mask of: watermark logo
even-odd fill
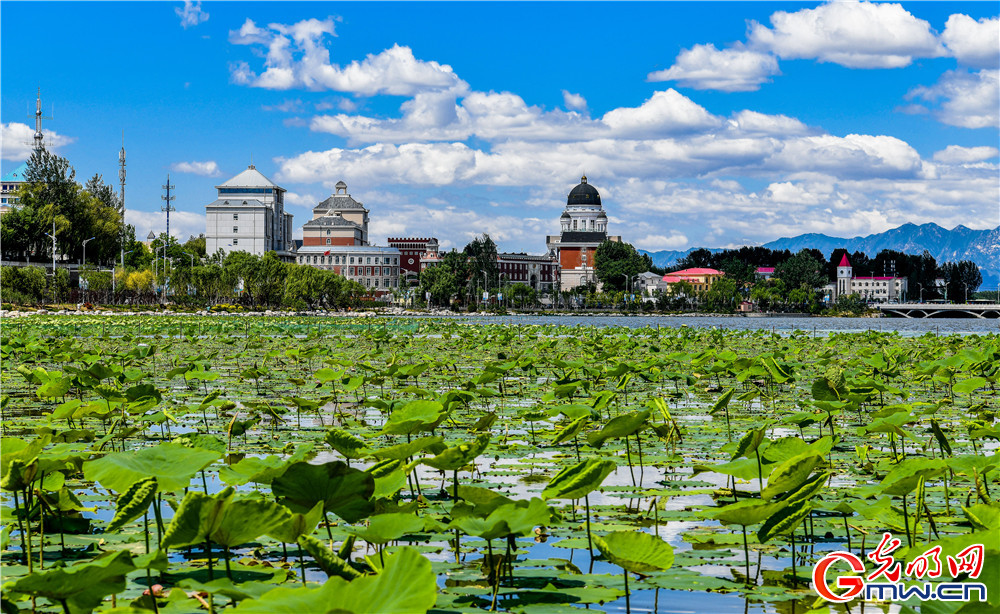
[[[987,599],[986,584],[973,582],[921,581],[925,578],[939,580],[947,574],[951,579],[976,580],[982,571],[985,550],[982,544],[971,545],[954,556],[944,556],[946,565],[942,563],[941,546],[929,549],[905,565],[894,558],[892,552],[901,546],[901,541],[886,532],[878,545],[867,557],[876,567],[869,574],[864,561],[853,553],[842,551],[829,553],[817,562],[812,574],[813,588],[820,597],[834,603],[847,603],[860,596],[868,600],[905,600],[915,597],[922,601],[971,601],[975,593],[981,602]],[[835,573],[834,587],[844,592],[835,593],[827,581]],[[852,572],[859,575],[844,575]]]

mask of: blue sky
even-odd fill
[[[139,235],[162,230],[161,188],[169,172],[177,195],[170,230],[181,238],[204,231],[204,206],[216,196],[213,186],[240,172],[249,162],[285,188],[297,230],[339,179],[371,210],[373,240],[392,236],[437,236],[445,247],[461,247],[477,233],[489,232],[505,251],[543,252],[545,234],[556,232],[565,197],[584,171],[602,194],[612,233],[646,250],[749,245],[810,231],[849,237],[883,231],[906,222],[991,228],[1000,224],[998,153],[1000,36],[996,3],[571,3],[150,3],[4,2],[0,5],[0,111],[3,127],[2,168],[5,173],[27,157],[36,89],[42,94],[48,143],[73,164],[81,181],[98,172],[115,183],[122,130],[128,155],[127,208]]]

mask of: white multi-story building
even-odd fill
[[[314,266],[321,269],[330,270],[350,280],[356,281],[370,289],[377,295],[385,295],[399,288],[400,266],[400,251],[392,247],[381,247],[365,245],[302,245],[296,253],[295,260],[298,264]]]
[[[831,300],[836,301],[839,297],[857,293],[862,300],[869,302],[886,302],[904,300],[907,292],[908,286],[907,277],[885,276],[870,276],[854,277],[853,269],[846,254],[844,254],[837,268],[837,280],[832,284]]]
[[[231,179],[217,186],[218,198],[206,206],[206,251],[210,255],[221,249],[224,254],[242,251],[260,256],[272,250],[284,261],[293,261],[295,249],[292,237],[292,214],[284,212],[284,194],[286,190],[276,185],[251,164],[247,169]]]

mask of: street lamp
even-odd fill
[[[920,289],[920,302],[922,305],[923,301],[923,297],[922,299],[924,289],[923,288],[922,284],[918,282],[918,285]]]
[[[82,266],[85,267],[86,265],[86,247],[87,243],[95,239],[97,237],[90,237],[92,238],[85,239],[82,243],[83,249]]]

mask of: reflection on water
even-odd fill
[[[896,318],[791,317],[693,316],[646,315],[632,316],[596,315],[513,315],[504,316],[460,315],[447,318],[474,324],[505,324],[528,325],[619,327],[636,328],[678,328],[683,327],[740,330],[769,330],[785,334],[796,331],[825,335],[834,332],[862,332],[866,331],[897,332],[905,336],[917,336],[929,333],[945,335],[952,334],[979,334],[1000,333],[1000,320],[959,318],[912,319]],[[422,318],[425,316],[405,316],[412,318]]]

